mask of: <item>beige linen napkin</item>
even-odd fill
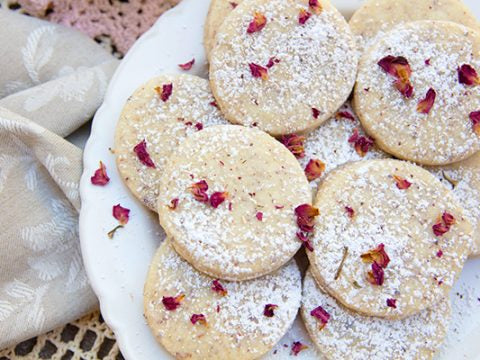
[[[82,151],[63,139],[89,120],[100,105],[109,80],[118,62],[92,40],[77,32],[36,19],[0,9],[0,348],[4,347],[47,331],[81,316],[96,307],[96,299],[88,284],[80,253],[78,235],[78,212],[80,208],[78,184],[82,169]]]

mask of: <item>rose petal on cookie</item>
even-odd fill
[[[343,118],[353,121],[355,121],[354,115],[347,111],[339,111],[341,112],[337,112],[335,116],[336,119],[339,120]]]
[[[278,305],[272,304],[266,304],[264,308],[264,313],[263,311],[264,316],[269,317],[273,317],[275,315],[274,312],[278,307]]]
[[[319,330],[322,330],[327,324],[330,319],[330,315],[322,306],[318,306],[310,312],[310,315],[313,316],[316,320],[320,322],[320,325]]]
[[[390,298],[386,300],[387,306],[393,308],[397,308],[396,304],[397,300],[398,299]]]
[[[228,196],[228,192],[214,192],[210,197],[210,205],[215,208],[219,208],[217,207],[224,202]]]
[[[282,144],[288,148],[293,155],[297,158],[302,158],[305,156],[304,149],[304,145],[305,137],[294,134],[290,134],[288,135],[283,135],[280,140]]]
[[[319,0],[309,0],[309,8],[316,14],[320,14],[323,9],[321,4]]]
[[[468,64],[463,64],[457,69],[459,82],[462,84],[469,86],[479,85],[480,83],[480,79],[475,68]]]
[[[321,177],[324,172],[326,167],[325,165],[326,164],[321,161],[317,159],[311,159],[306,166],[304,171],[308,181],[312,181]]]
[[[196,130],[199,131],[203,130],[204,127],[202,123],[201,122],[197,122],[195,125]]]
[[[312,115],[316,120],[319,117],[320,113],[320,111],[316,108],[312,107]]]
[[[204,314],[193,314],[190,319],[191,323],[194,325],[198,323],[198,324],[206,326],[207,324],[206,318]]]
[[[231,7],[234,9],[238,6],[238,3],[234,2],[230,2]]]
[[[211,289],[215,292],[222,296],[226,296],[228,292],[227,291],[223,286],[218,279],[216,279],[212,281],[212,284]]]
[[[311,17],[311,13],[309,12],[305,9],[301,9],[298,16],[298,20],[299,24],[304,25],[309,18]]]
[[[263,80],[267,80],[268,78],[268,69],[260,65],[254,63],[250,63],[249,65],[251,73],[254,78],[260,78]]]
[[[454,216],[451,214],[447,212],[444,212],[442,215],[442,219],[445,225],[450,226],[456,224],[456,220]]]
[[[396,183],[397,188],[401,190],[405,190],[409,188],[409,187],[413,184],[401,176],[395,175],[393,177]]]
[[[430,88],[427,92],[425,98],[420,101],[417,106],[417,110],[419,113],[428,114],[432,108],[434,104],[436,97],[436,93],[434,89]]]
[[[207,203],[209,198],[206,192],[208,189],[208,185],[206,181],[202,180],[198,182],[193,184],[188,188],[190,192],[194,197],[197,201]]]
[[[280,63],[280,60],[274,57],[271,57],[268,62],[266,66],[269,70],[271,68],[276,64]]]
[[[390,259],[388,255],[385,250],[385,247],[383,243],[382,243],[377,246],[377,248],[370,250],[367,252],[361,255],[361,259],[366,263],[375,263],[383,268],[387,267],[390,261]]]
[[[395,86],[400,93],[406,98],[411,98],[413,95],[413,87],[409,81],[400,80],[400,79],[394,82]]]
[[[302,243],[306,249],[312,252],[314,251],[313,245],[310,238],[307,234],[300,232],[299,231],[296,235],[297,237]]]
[[[166,310],[171,311],[173,311],[177,309],[180,305],[183,300],[184,300],[185,296],[184,294],[181,294],[175,297],[165,297],[165,295],[162,299],[162,302]]]
[[[303,204],[295,208],[295,214],[297,217],[297,225],[299,226],[300,230],[304,232],[309,233],[313,232],[315,221],[315,217],[319,215],[319,210],[309,204]]]
[[[401,93],[404,97],[409,98],[413,96],[413,87],[410,82],[410,78],[412,71],[407,59],[402,56],[396,56],[388,55],[380,60],[377,64],[387,73],[392,76],[396,78],[394,85]]]
[[[469,117],[472,122],[473,132],[479,136],[480,136],[480,111],[474,111],[469,114]]]
[[[291,354],[295,356],[296,356],[303,350],[308,349],[308,346],[304,344],[299,341],[296,341],[292,343],[291,350]]]
[[[195,62],[195,58],[194,58],[188,62],[183,64],[179,64],[178,66],[183,70],[186,71],[191,70],[191,69],[193,66]]]
[[[133,150],[137,157],[143,165],[144,165],[151,168],[155,168],[155,165],[149,154],[147,150],[147,144],[145,139],[135,146]]]
[[[171,200],[169,205],[167,205],[169,209],[174,210],[177,208],[179,201],[179,199],[177,198],[175,198]]]
[[[440,258],[443,256],[443,251],[440,249],[439,249],[436,254],[437,257]]]
[[[450,229],[451,228],[447,225],[442,222],[444,221],[439,221],[441,222],[438,222],[432,226],[432,229],[435,236],[441,236],[448,232]]]
[[[158,94],[163,102],[166,102],[170,97],[173,91],[173,85],[171,82],[170,84],[166,84],[162,85],[162,88],[158,87],[155,88],[155,90]]]
[[[259,221],[263,221],[263,213],[261,212],[257,212],[256,215],[256,219]]]
[[[121,225],[125,225],[128,223],[130,210],[121,206],[122,205],[118,204],[112,207],[112,214],[115,219],[118,220]]]
[[[100,160],[99,167],[91,178],[91,182],[93,185],[104,186],[110,181],[110,179],[107,174],[105,165]]]
[[[250,23],[247,29],[247,33],[250,34],[261,31],[265,26],[267,22],[267,18],[262,14],[260,12],[256,12],[255,11],[253,20]]]
[[[367,281],[373,285],[381,286],[384,282],[384,271],[380,265],[375,262],[372,265],[372,270],[367,273]]]
[[[353,219],[355,215],[355,210],[352,208],[348,206],[345,206],[345,210],[349,218]]]

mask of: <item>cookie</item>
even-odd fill
[[[437,20],[450,21],[465,25],[465,26],[478,29],[480,26],[474,15],[461,0],[417,0],[413,6],[411,0],[366,0],[357,10],[350,19],[349,24],[353,33],[359,36],[359,47],[367,46],[375,41],[376,36],[381,35],[398,24],[421,20]]]
[[[159,197],[158,208],[160,223],[172,239],[173,245],[180,255],[200,271],[215,277],[230,280],[244,280],[258,277],[276,270],[292,258],[301,245],[296,237],[297,227],[294,209],[301,204],[312,202],[308,183],[299,164],[291,153],[279,142],[262,131],[233,125],[211,127],[192,135],[177,148],[165,168],[160,184],[162,191]]]
[[[350,162],[380,158],[386,158],[390,156],[377,148],[373,139],[369,138],[365,133],[357,117],[351,108],[350,103],[346,102],[334,116],[315,130],[305,136],[304,147],[304,155],[299,160],[303,168],[313,190],[316,191],[319,182],[325,177],[327,173],[341,165]]]
[[[167,240],[160,246],[151,263],[144,290],[144,311],[147,322],[157,340],[161,344],[174,356],[181,359],[254,359],[269,351],[285,334],[295,319],[301,301],[301,277],[298,268],[293,260],[274,273],[258,279],[241,282],[220,281],[198,272],[179,256]]]
[[[307,0],[252,0],[240,4],[225,20],[218,31],[210,59],[210,80],[213,93],[224,115],[230,122],[247,126],[255,126],[275,136],[312,130],[328,119],[347,99],[354,84],[356,74],[358,57],[354,38],[343,16],[327,1],[313,1],[317,6],[309,6]]]
[[[398,160],[386,159],[364,161],[348,164],[331,172],[320,185],[314,205],[320,213],[315,222],[315,231],[311,241],[314,250],[307,252],[313,274],[319,285],[349,309],[366,315],[394,319],[406,318],[438,303],[441,298],[447,297],[454,282],[460,273],[471,248],[472,226],[451,191],[426,170],[418,166]],[[396,299],[396,308],[387,304],[387,299]]]
[[[417,314],[402,320],[389,320],[363,316],[344,308],[340,305],[317,285],[310,271],[308,271],[303,284],[302,304],[301,311],[308,332],[322,354],[327,359],[345,359],[360,360],[367,359],[392,360],[419,359],[426,360],[431,359],[440,347],[447,332],[451,312],[449,300],[443,299],[430,309],[423,310]]]
[[[367,50],[361,60],[354,95],[354,109],[368,134],[374,138],[381,149],[399,158],[427,165],[445,165],[468,158],[480,149],[480,129],[476,117],[472,117],[480,108],[480,86],[475,85],[475,80],[469,70],[480,69],[480,34],[465,27],[451,22],[429,21],[420,21],[397,26],[386,34]]]
[[[204,46],[206,54],[209,59],[211,50],[214,47],[215,37],[218,29],[225,19],[243,0],[237,0],[233,1],[227,0],[211,0],[209,10],[205,23],[204,34]]]
[[[473,237],[474,241],[473,245],[472,256],[480,256],[480,152],[468,159],[461,162],[446,166],[436,167],[429,167],[428,170],[438,177],[446,186],[453,190],[453,193],[463,207],[466,215],[474,227]]]
[[[166,162],[171,152],[188,136],[199,131],[204,127],[226,123],[215,104],[209,88],[208,81],[195,76],[187,75],[163,75],[149,81],[136,90],[126,102],[117,125],[115,139],[115,151],[118,169],[125,183],[134,195],[148,207],[156,212],[156,200],[159,192],[158,183]]]

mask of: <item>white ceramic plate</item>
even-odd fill
[[[169,355],[157,344],[144,320],[142,297],[144,281],[151,258],[164,235],[155,216],[134,199],[122,182],[116,169],[114,157],[109,150],[113,145],[115,126],[123,105],[130,94],[142,83],[158,74],[179,72],[178,65],[195,58],[197,63],[189,73],[205,76],[207,72],[202,41],[204,20],[208,11],[209,0],[184,0],[181,4],[162,16],[152,29],[141,37],[123,60],[111,82],[104,102],[95,117],[90,138],[86,146],[84,156],[84,172],[81,182],[82,208],[80,218],[80,236],[84,261],[91,284],[99,299],[104,319],[115,333],[122,353],[129,360],[171,359]],[[452,294],[454,317],[448,339],[439,359],[480,359],[480,258],[469,261]],[[112,241],[105,235],[117,224],[111,215],[112,206],[119,203],[131,210],[131,219],[126,227],[118,231]],[[277,359],[288,358],[290,350],[282,345],[300,339],[311,344],[301,326],[301,322],[297,321],[295,326],[277,346],[277,354],[271,357]],[[98,167],[100,159],[106,164],[111,181],[106,187],[91,186],[90,177]],[[362,0],[332,0],[347,18],[360,4]],[[476,0],[466,0],[468,4],[480,19],[480,2]],[[301,352],[297,358],[315,358],[313,350]]]

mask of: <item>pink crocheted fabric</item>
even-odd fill
[[[149,29],[161,14],[177,4],[180,0],[18,0],[24,11],[34,16],[43,18],[56,23],[76,28],[93,38],[109,37],[113,46],[122,54],[126,52],[139,36]]]

